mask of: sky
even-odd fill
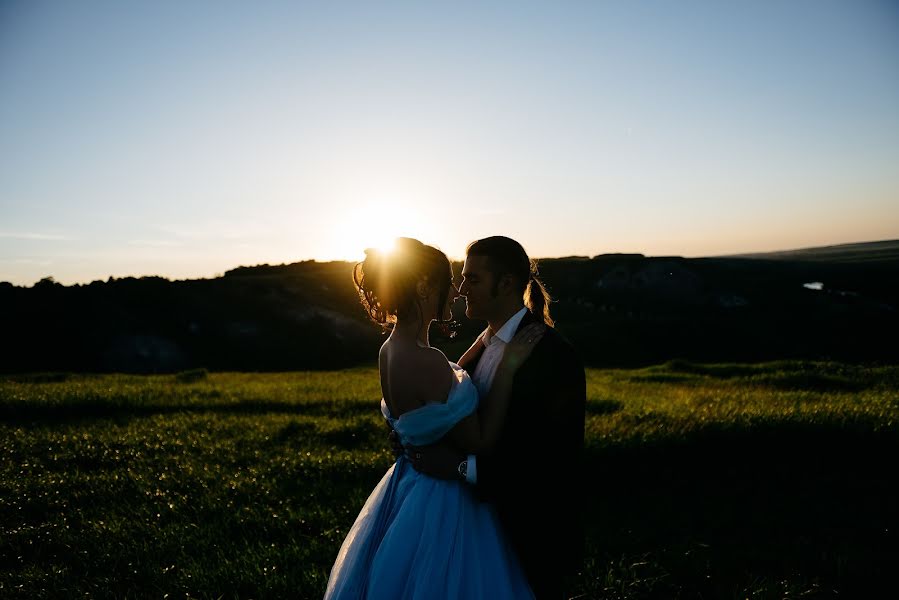
[[[468,241],[498,233],[519,239],[532,257],[589,256],[610,252],[639,252],[648,255],[709,256],[899,238],[899,3],[883,1],[695,2],[328,2],[36,2],[0,1],[0,280],[28,286],[48,275],[67,285],[114,277],[156,275],[176,279],[213,277],[239,265],[361,258],[366,247],[384,244],[397,234],[415,237],[460,258]]]

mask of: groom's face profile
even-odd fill
[[[470,255],[465,260],[462,272],[462,282],[459,289],[460,294],[466,298],[466,316],[471,319],[482,319],[489,320],[497,300],[494,283],[494,276],[488,267],[488,257],[484,256]]]

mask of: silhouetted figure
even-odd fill
[[[555,331],[549,312],[549,296],[536,275],[536,268],[519,243],[508,238],[496,236],[472,242],[467,250],[460,293],[466,297],[468,318],[487,320],[489,325],[459,363],[469,370],[482,398],[495,389],[497,365],[506,358],[513,336],[537,323],[547,325],[546,333],[513,378],[509,407],[500,437],[492,451],[464,456],[445,443],[412,450],[423,458],[413,461],[415,468],[436,477],[451,477],[458,472],[474,487],[481,499],[494,505],[537,597],[557,600],[563,596],[565,576],[574,575],[582,564],[584,547],[582,492],[580,486],[586,399],[586,385],[583,365],[570,343]]]
[[[413,470],[409,457],[402,453],[369,497],[343,543],[330,574],[325,599],[361,598],[480,599],[487,600],[533,598],[531,590],[492,505],[480,502],[463,477],[435,478]],[[404,444],[424,446],[442,440],[457,453],[490,454],[498,446],[516,372],[541,340],[547,328],[540,322],[527,327],[509,344],[496,371],[490,393],[482,399],[467,372],[429,344],[428,330],[434,320],[449,321],[452,317],[452,268],[445,254],[414,239],[399,238],[395,252],[366,251],[366,259],[355,268],[354,280],[364,306],[374,321],[393,328],[390,336],[380,349],[379,362],[383,414]],[[480,352],[477,342],[460,362]]]

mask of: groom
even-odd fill
[[[547,324],[546,332],[515,376],[508,412],[500,439],[490,455],[464,456],[445,444],[406,449],[416,470],[435,477],[463,479],[472,485],[480,498],[493,504],[537,598],[557,600],[563,597],[565,576],[575,573],[583,558],[582,500],[580,463],[584,440],[586,388],[584,368],[571,344],[554,329],[548,306],[550,299],[522,245],[508,237],[496,236],[474,241],[467,247],[460,292],[466,299],[466,317],[487,320],[488,326],[483,335],[484,347],[466,366],[482,398],[486,398],[505,346],[519,329],[534,321]]]

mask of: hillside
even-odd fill
[[[765,253],[756,253],[733,256],[745,258],[779,260],[814,261],[837,263],[882,262],[899,262],[899,240],[889,240],[885,241],[845,244]]]
[[[704,361],[754,361],[784,359],[830,359],[857,362],[896,362],[899,352],[899,242],[893,241],[738,257],[687,258],[616,254],[541,260],[540,273],[556,301],[552,308],[559,330],[577,345],[587,364],[595,366],[639,366],[679,358]],[[159,277],[123,278],[65,287],[46,278],[29,289],[0,283],[3,372],[47,371],[124,372],[169,372],[198,367],[219,370],[276,371],[343,367],[372,361],[382,337],[378,327],[366,320],[351,283],[351,263],[306,261],[297,263],[236,268],[215,279],[170,281]],[[434,340],[451,356],[457,356],[482,327],[483,323],[462,322],[456,340]],[[464,321],[464,301],[453,312]]]

